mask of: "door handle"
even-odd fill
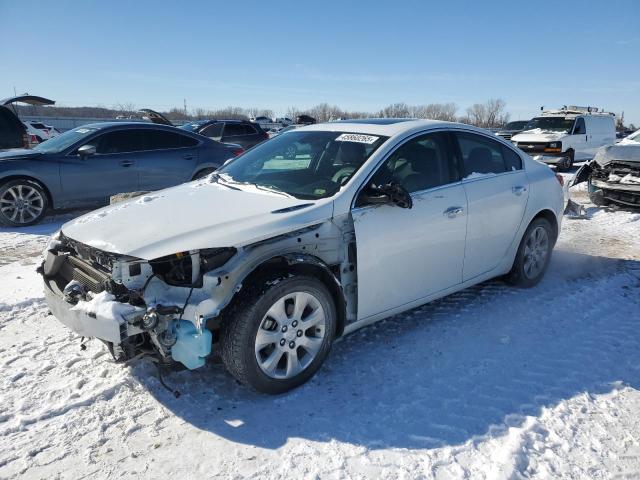
[[[449,218],[454,218],[459,215],[463,213],[464,209],[461,207],[450,207],[443,212],[443,215]]]
[[[519,196],[523,194],[522,193],[526,192],[527,190],[526,186],[514,186],[513,188],[512,186],[512,191],[515,195]]]
[[[194,157],[194,155],[186,155],[182,157],[186,160],[192,160]]]
[[[129,167],[133,165],[135,163],[132,161],[124,160],[120,162],[120,165],[124,167]]]

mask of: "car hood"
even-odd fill
[[[205,248],[237,247],[249,244],[330,219],[333,211],[333,201],[325,199],[316,203],[246,186],[232,188],[206,179],[155,192],[97,210],[66,223],[62,228],[62,233],[69,238],[101,250],[148,260],[180,252]]]
[[[596,153],[594,159],[599,165],[603,166],[611,162],[620,162],[636,164],[640,165],[640,144],[632,144],[622,145],[618,144],[609,146],[601,147]]]
[[[517,142],[545,142],[556,141],[561,139],[568,134],[565,132],[555,132],[547,131],[540,129],[535,129],[522,132],[512,137],[510,141]]]
[[[19,160],[23,159],[25,160],[32,159],[41,155],[43,153],[32,150],[24,149],[14,149],[0,152],[0,161],[13,160]]]

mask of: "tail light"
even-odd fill
[[[267,132],[263,130],[262,132],[262,136],[265,140],[270,138],[268,132]]]
[[[34,134],[30,135],[30,141],[32,144],[36,144],[40,143],[38,138],[37,135],[32,135]]]
[[[236,156],[240,155],[240,154],[244,153],[244,149],[242,148],[234,148],[232,151],[233,155]]]
[[[555,176],[558,181],[562,187],[563,185],[564,187],[564,177],[561,175],[557,173],[556,172]]]

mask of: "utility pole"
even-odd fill
[[[185,116],[187,113],[187,108],[186,99],[183,99],[184,111]]]

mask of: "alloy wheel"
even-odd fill
[[[42,214],[45,204],[45,200],[41,192],[33,186],[26,184],[19,184],[10,187],[4,193],[0,199],[0,213],[8,220],[14,223],[21,224],[25,224],[34,221]]]
[[[524,254],[524,272],[528,279],[535,279],[543,270],[545,266],[549,252],[549,238],[547,230],[543,226],[539,226],[531,231],[525,243]]]
[[[255,355],[258,365],[264,374],[274,379],[289,379],[296,376],[310,365],[320,352],[326,333],[326,314],[319,300],[310,293],[298,291],[286,295],[277,300],[269,309],[263,318],[258,329],[255,340]]]

